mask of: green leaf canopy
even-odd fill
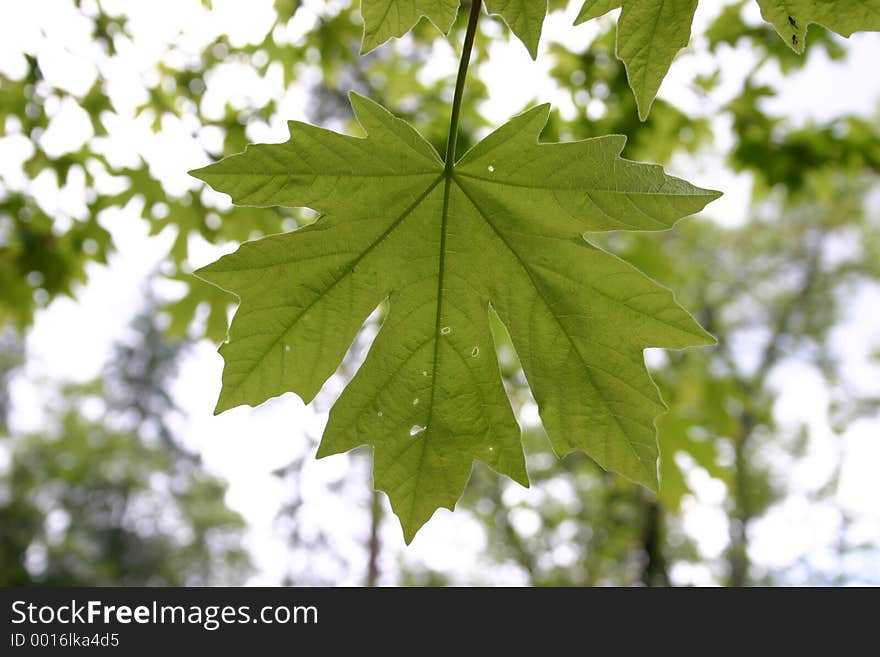
[[[677,53],[688,45],[698,0],[586,0],[576,20],[577,25],[622,7],[618,30],[617,55],[624,62],[630,84],[636,98],[640,119],[646,119],[663,80],[668,72]],[[794,51],[803,52],[809,25],[818,24],[844,36],[863,30],[880,30],[880,0],[757,0],[764,18],[774,26],[780,35]],[[368,52],[393,37],[399,37],[411,30],[422,17],[426,17],[445,34],[450,30],[459,10],[460,0],[361,0],[364,23],[363,52]],[[500,16],[535,58],[548,8],[548,0],[485,0],[487,11]]]
[[[661,168],[621,159],[625,137],[611,136],[569,143],[538,143],[550,109],[545,104],[514,118],[449,167],[413,128],[370,100],[352,94],[352,103],[367,138],[350,137],[293,121],[290,142],[257,146],[192,173],[240,204],[259,206],[308,206],[323,214],[312,226],[244,244],[237,251],[198,271],[198,275],[239,297],[241,304],[221,352],[226,362],[217,412],[242,404],[254,405],[291,390],[309,402],[339,365],[365,319],[387,298],[391,307],[363,365],[334,405],[318,452],[322,457],[366,444],[374,445],[374,486],[387,492],[409,542],[438,507],[454,508],[476,459],[527,486],[520,432],[501,382],[489,321],[491,308],[508,327],[555,451],[561,454],[583,449],[602,465],[652,488],[657,486],[655,419],[664,407],[643,363],[643,348],[709,344],[713,341],[675,301],[671,292],[619,259],[585,241],[581,234],[589,231],[669,229],[677,219],[696,212],[720,195],[664,174]]]

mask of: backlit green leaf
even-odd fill
[[[499,472],[527,485],[520,432],[501,382],[490,326],[490,307],[507,326],[555,450],[560,454],[583,449],[603,466],[656,489],[657,453],[654,420],[664,407],[643,363],[642,350],[652,346],[679,348],[713,342],[666,290],[621,260],[587,242],[581,235],[588,231],[665,230],[719,195],[664,174],[660,167],[622,160],[623,136],[611,136],[570,143],[538,143],[550,109],[545,104],[520,115],[486,138],[447,171],[437,153],[414,129],[371,101],[353,94],[351,103],[368,137],[356,138],[293,122],[290,142],[257,146],[193,173],[240,204],[310,206],[323,216],[307,228],[250,242],[197,274],[238,296],[241,303],[221,352],[226,362],[218,412],[242,404],[254,405],[291,390],[309,402],[339,365],[364,320],[387,298],[390,309],[365,361],[332,409],[318,454],[323,457],[367,444],[374,446],[374,484],[388,493],[408,542],[438,507],[453,508],[477,459]]]
[[[426,17],[442,32],[447,33],[451,27],[459,10],[460,0],[362,0],[362,12],[365,25],[362,52],[369,52],[391,38],[401,36],[411,30],[422,17]],[[537,55],[537,50],[548,7],[548,0],[485,0],[486,9],[491,13],[499,15],[526,47],[534,59]]]
[[[857,31],[880,30],[880,0],[757,0],[764,18],[773,25],[782,38],[797,52],[803,52],[805,46],[807,30],[810,24],[818,24],[846,37]]]
[[[600,16],[610,11],[622,7],[618,28],[617,55],[625,64],[630,84],[636,98],[641,120],[646,119],[658,90],[677,53],[688,44],[697,0],[587,0],[576,20],[576,25]],[[764,18],[775,26],[777,31],[791,48],[803,53],[809,24],[818,24],[846,37],[857,31],[880,30],[880,0],[757,0]]]
[[[630,85],[636,97],[640,119],[646,120],[655,97],[677,53],[688,44],[693,17],[697,6],[697,0],[588,0],[575,22],[578,24],[602,15],[615,8],[622,7],[618,28],[617,55],[625,64]]]
[[[500,15],[513,32],[523,43],[529,51],[533,59],[537,57],[537,51],[545,18],[547,14],[547,0],[486,0],[486,5],[489,12]]]
[[[364,31],[362,47],[362,53],[369,52],[393,37],[399,37],[411,30],[422,17],[426,17],[445,34],[449,31],[459,11],[460,0],[362,0],[361,9],[364,21]]]

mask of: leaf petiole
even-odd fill
[[[444,162],[447,177],[451,176],[454,166],[459,129],[462,100],[470,61],[482,7],[482,0],[473,0],[470,12],[468,25],[459,66],[454,95],[447,146]]]

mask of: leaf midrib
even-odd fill
[[[434,414],[436,388],[438,377],[439,356],[441,328],[440,324],[443,300],[443,286],[445,275],[445,260],[450,191],[453,180],[452,174],[444,170],[442,176],[445,180],[442,214],[441,219],[441,231],[438,260],[438,279],[434,329],[433,334],[434,344],[432,360],[432,371],[428,413],[425,425],[424,436],[419,440],[421,450],[418,465],[416,469],[416,491],[421,478],[424,460],[426,456]],[[410,502],[408,518],[412,518],[414,513],[418,496],[414,493]]]
[[[440,324],[443,300],[443,286],[445,275],[445,261],[448,217],[450,193],[453,177],[444,171],[444,193],[441,223],[441,231],[439,251],[437,298],[435,313],[434,338],[434,346],[432,364],[432,376],[428,414],[426,422],[426,433],[430,428],[433,417],[439,356],[440,334]]]

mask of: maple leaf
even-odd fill
[[[677,53],[688,44],[697,0],[588,0],[576,20],[576,25],[597,17],[622,6],[618,27],[617,44],[617,55],[624,62],[630,86],[635,96],[640,119],[645,120],[649,113],[655,97]]]
[[[221,352],[226,362],[217,412],[242,404],[254,405],[291,390],[309,402],[339,365],[366,318],[387,298],[390,309],[366,359],[331,410],[318,453],[319,458],[370,443],[374,448],[374,486],[387,492],[408,543],[438,507],[454,508],[476,459],[526,486],[528,482],[519,430],[499,375],[489,317],[491,308],[507,326],[556,453],[584,450],[601,465],[654,489],[657,485],[655,418],[665,409],[642,360],[644,347],[681,348],[713,342],[665,288],[583,238],[587,231],[664,230],[720,195],[666,175],[660,167],[621,159],[625,137],[610,136],[569,143],[538,143],[550,109],[544,104],[510,120],[449,167],[415,129],[366,98],[352,94],[352,104],[366,138],[348,136],[292,121],[290,142],[256,146],[192,173],[239,204],[259,206],[307,206],[323,214],[312,226],[250,242],[196,274],[239,297],[241,303]]]
[[[880,0],[757,0],[764,19],[773,24],[779,34],[793,50],[800,53],[804,52],[807,31],[810,24],[818,24],[847,38],[856,31],[880,30]]]
[[[490,13],[500,15],[511,30],[525,45],[534,60],[537,56],[537,51],[545,18],[547,14],[548,6],[547,0],[486,0],[487,9]]]
[[[402,36],[413,28],[422,17],[426,17],[445,34],[450,30],[459,10],[460,0],[362,0],[361,11],[364,21],[364,33],[362,43],[362,54],[371,51],[391,38]]]
[[[631,88],[635,96],[641,121],[646,119],[661,84],[678,52],[688,44],[697,0],[587,0],[574,24],[580,24],[618,8],[622,8],[618,26],[617,55],[624,63]],[[807,30],[810,24],[819,24],[843,36],[848,36],[857,31],[880,30],[880,0],[757,0],[764,18],[775,26],[777,31],[791,48],[800,53],[804,52]]]
[[[450,30],[459,10],[460,0],[362,0],[361,11],[364,21],[364,34],[362,44],[362,54],[371,51],[391,38],[399,37],[410,31],[422,17],[426,18],[445,34]],[[537,57],[537,50],[548,7],[548,0],[485,0],[486,7],[489,12],[500,16],[528,49],[533,59]]]

